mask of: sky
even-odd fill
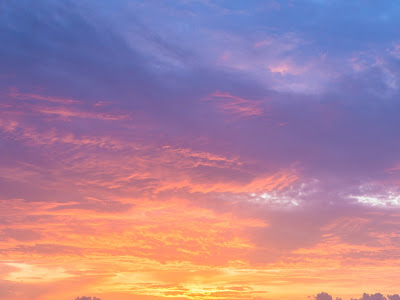
[[[113,0],[2,0],[0,4],[0,300],[69,300],[78,297],[97,297],[103,300],[289,300],[314,299],[321,292],[346,299],[374,295],[399,294],[400,265],[400,1],[344,0],[254,0],[250,1],[216,0]]]

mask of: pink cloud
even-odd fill
[[[261,116],[265,114],[264,110],[263,103],[260,101],[251,100],[232,95],[228,93],[216,91],[204,100],[207,101],[211,101],[216,102],[216,105],[222,110],[227,113],[241,117],[248,117]]]

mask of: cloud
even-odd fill
[[[332,296],[331,296],[327,293],[323,292],[318,294],[317,295],[315,298],[315,300],[331,300],[333,299]]]
[[[253,101],[230,95],[229,93],[225,93],[217,91],[209,96],[205,101],[210,101],[214,100],[218,101],[218,106],[224,111],[231,114],[236,115],[243,117],[260,116],[264,115],[264,111],[262,107],[262,103],[259,101]]]
[[[400,296],[397,294],[391,295],[387,295],[387,297],[380,293],[370,294],[364,293],[362,297],[361,298],[351,299],[354,300],[389,300],[396,299],[400,298]],[[331,300],[333,299],[331,295],[330,295],[327,293],[323,292],[318,294],[314,297],[316,300]],[[336,300],[340,300],[342,298],[336,298]]]
[[[370,294],[364,293],[360,300],[377,300],[396,299],[400,296],[396,294],[394,295],[388,295],[388,298],[387,298],[383,295],[380,293]]]

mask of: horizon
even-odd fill
[[[400,295],[396,294],[392,295],[387,295],[387,297],[386,297],[380,293],[371,294],[363,293],[362,297],[361,298],[353,299],[353,298],[350,300],[398,300],[400,299]],[[319,300],[331,300],[335,299],[337,300],[341,300],[343,299],[339,297],[333,298],[330,294],[323,292],[321,292],[314,296],[310,296],[306,298],[308,299]],[[92,300],[92,297],[82,296],[84,297],[78,297],[74,300]],[[101,299],[93,296],[93,300],[103,300]]]
[[[3,0],[0,7],[0,300],[65,300],[95,296],[103,300],[272,300],[329,299],[396,300],[400,291],[400,48],[400,1],[264,0],[245,1],[219,0],[114,0]]]

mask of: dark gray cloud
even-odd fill
[[[362,297],[360,298],[352,298],[352,300],[393,300],[400,299],[400,296],[397,294],[390,295],[384,296],[384,295],[380,293],[370,294],[364,293]],[[325,292],[323,292],[318,294],[314,297],[315,299],[316,300],[332,300],[333,298],[331,295]],[[340,300],[342,299],[337,297],[336,300]]]

